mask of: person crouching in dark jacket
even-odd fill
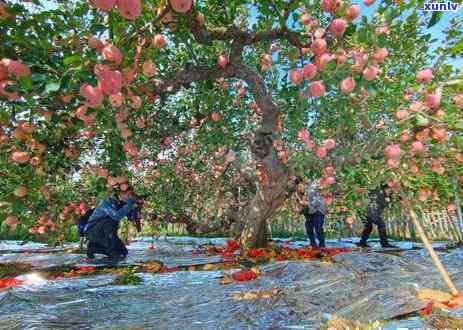
[[[84,233],[88,241],[87,250],[87,254],[88,258],[94,258],[96,253],[104,254],[111,258],[123,258],[127,256],[128,252],[125,246],[118,236],[118,232],[119,223],[123,218],[130,215],[138,207],[137,203],[137,199],[132,190],[126,192],[122,192],[117,195],[102,202],[91,215],[85,228]]]

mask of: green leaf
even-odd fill
[[[386,36],[385,35],[381,35],[379,36],[378,37],[378,46],[381,47],[386,47],[388,45],[388,41]]]
[[[69,56],[65,58],[64,58],[63,62],[65,66],[69,66],[71,64],[75,63],[80,62],[81,58],[81,55],[77,54],[75,55]]]
[[[372,97],[374,98],[377,94],[377,89],[372,85],[368,85],[367,90],[368,90],[368,94]]]
[[[31,90],[33,86],[32,79],[29,77],[22,77],[19,79],[20,83],[20,84],[23,89]]]
[[[450,129],[459,130],[463,130],[463,120],[461,120],[456,122],[450,126],[452,128]]]
[[[59,90],[60,88],[60,83],[58,82],[49,82],[48,84],[47,82],[45,89],[45,93],[55,92]]]
[[[463,149],[463,137],[461,136],[459,136],[455,135],[451,137],[451,142],[456,145],[459,149]]]
[[[423,116],[418,114],[416,117],[416,122],[418,126],[427,126],[429,123],[429,119]]]
[[[438,11],[434,11],[432,16],[428,24],[427,28],[429,28],[433,26],[439,22],[442,16],[443,12]]]
[[[452,53],[456,54],[460,54],[463,53],[463,38],[458,42],[455,45],[449,49]]]
[[[295,63],[297,60],[297,50],[293,48],[291,49],[290,50],[288,56],[290,60],[291,63]]]
[[[359,30],[358,35],[358,41],[362,43],[364,43],[368,41],[368,29],[364,27],[363,27]]]
[[[33,73],[31,76],[32,83],[33,82],[42,82],[46,80],[47,79],[47,75],[43,74]]]
[[[349,25],[346,30],[344,34],[346,36],[352,36],[356,31],[357,30],[356,25],[352,25],[354,24],[350,25]]]
[[[0,111],[0,123],[4,122],[8,122],[10,119],[10,114],[6,111]]]
[[[388,23],[391,23],[395,15],[395,10],[391,7],[387,8],[387,9],[384,14],[385,18]]]

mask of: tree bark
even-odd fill
[[[284,201],[286,196],[286,180],[280,176],[274,180],[271,187],[264,188],[255,195],[250,205],[248,212],[245,216],[244,221],[244,228],[239,239],[240,245],[247,248],[254,248],[265,247],[268,242],[268,238],[267,223],[276,213]]]
[[[251,202],[247,213],[244,219],[245,224],[239,240],[242,247],[252,248],[263,247],[267,245],[267,223],[275,214],[281,206],[286,198],[287,194],[288,172],[287,167],[279,157],[277,151],[274,146],[274,141],[279,138],[278,121],[279,112],[272,99],[271,95],[267,90],[264,82],[261,76],[245,65],[241,64],[236,67],[237,76],[247,82],[257,104],[261,110],[263,115],[261,126],[257,131],[251,149],[256,160],[260,167],[260,182],[258,190]]]

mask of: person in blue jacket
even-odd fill
[[[119,223],[124,217],[128,216],[133,219],[138,214],[136,210],[139,206],[139,199],[131,189],[125,192],[121,192],[108,199],[103,201],[94,211],[89,218],[84,230],[84,234],[88,241],[87,250],[87,254],[88,258],[95,258],[95,253],[104,254],[111,258],[123,258],[127,256],[128,252],[125,246],[118,236],[117,231],[118,231]]]

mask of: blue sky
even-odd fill
[[[458,12],[445,12],[440,22],[431,28],[429,29],[433,36],[435,36],[437,39],[442,40],[445,38],[442,32],[449,24],[450,20],[456,17],[458,17],[462,18],[463,16],[463,9],[459,9],[461,10]],[[461,55],[459,59],[453,60],[451,62],[454,66],[463,69],[463,54]],[[433,51],[436,47],[436,45],[433,49]]]
[[[463,6],[460,6],[459,10],[455,12],[443,12],[442,17],[438,23],[427,30],[432,34],[433,38],[437,39],[438,41],[430,50],[431,52],[435,50],[439,45],[439,41],[444,41],[445,37],[443,31],[449,26],[449,22],[454,18],[458,17],[463,18]],[[361,15],[365,15],[371,17],[376,9],[378,1],[373,5],[369,7],[364,6],[363,1],[358,3],[361,5]],[[458,59],[448,61],[454,66],[463,69],[463,55]]]
[[[431,33],[433,37],[438,40],[435,44],[431,47],[430,52],[434,51],[441,43],[439,41],[443,41],[445,38],[443,32],[448,25],[449,27],[449,22],[454,18],[458,17],[463,18],[463,4],[458,11],[454,12],[444,12],[442,17],[439,22],[439,23],[428,29],[429,33]],[[360,15],[370,18],[372,17],[378,6],[381,1],[376,0],[375,4],[367,7],[363,3],[363,1],[353,1],[352,4],[359,4],[361,8],[361,12]],[[463,70],[463,55],[457,59],[453,59],[449,61],[452,65]],[[255,10],[251,10],[251,18],[250,23],[253,24],[256,20],[257,13]],[[290,20],[289,22],[290,26],[292,23]]]

